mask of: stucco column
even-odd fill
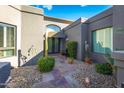
[[[124,85],[124,51],[115,51],[112,53],[112,57],[116,60],[115,61],[114,65],[117,66],[117,77],[116,75],[117,79],[117,87],[124,87],[123,83]]]

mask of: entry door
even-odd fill
[[[59,53],[60,51],[60,39],[58,38],[48,38],[48,53]]]
[[[48,38],[48,53],[52,53],[53,51],[53,38]]]

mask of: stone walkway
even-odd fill
[[[43,73],[42,76],[42,81],[34,84],[32,87],[36,88],[40,87],[39,88],[43,87],[44,88],[68,88],[79,87],[79,84],[73,79],[71,74],[76,70],[77,66],[76,62],[73,64],[68,64],[66,58],[61,56],[52,56],[55,57],[56,61],[55,67],[54,70],[48,73]],[[79,65],[79,62],[78,63]]]

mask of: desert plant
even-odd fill
[[[71,58],[76,58],[77,54],[77,42],[75,41],[69,41],[67,44],[67,48],[68,56]]]
[[[95,66],[96,72],[100,73],[101,74],[108,75],[112,75],[113,71],[113,70],[110,64],[108,63],[105,63],[101,64],[96,64]]]
[[[41,72],[48,72],[52,70],[55,64],[55,59],[52,57],[48,57],[50,56],[46,57],[41,57],[43,58],[39,59],[38,64],[38,70]]]
[[[86,40],[85,42],[85,63],[91,64],[92,62],[90,56],[89,46]]]

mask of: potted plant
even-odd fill
[[[75,63],[74,62],[74,58],[70,57],[68,59],[68,63],[71,64]]]
[[[92,64],[91,58],[87,57],[85,57],[85,63]]]

